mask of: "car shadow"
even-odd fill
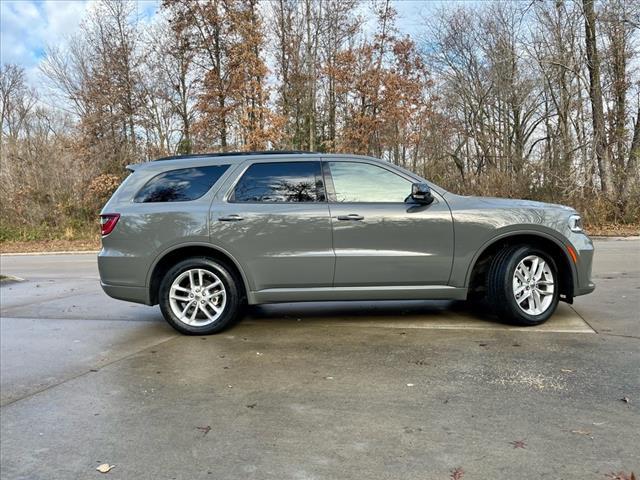
[[[392,322],[432,322],[465,323],[469,322],[502,323],[487,304],[474,302],[437,300],[431,301],[386,301],[310,302],[259,305],[249,307],[245,321],[255,322],[282,321],[303,321],[307,324],[333,322],[370,323],[384,324]]]

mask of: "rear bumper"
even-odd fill
[[[109,296],[116,299],[150,305],[150,297],[148,287],[144,286],[145,282],[140,272],[147,272],[147,267],[142,257],[136,256],[126,255],[117,250],[103,248],[98,255],[98,268],[103,291]]]
[[[104,292],[109,296],[116,299],[149,305],[151,305],[148,289],[145,287],[138,287],[114,285],[106,284],[101,281],[101,286]]]

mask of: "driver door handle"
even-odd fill
[[[343,215],[337,216],[337,219],[343,221],[357,221],[362,220],[365,218],[361,215],[355,214],[351,214],[347,215]]]
[[[243,217],[239,215],[235,214],[231,214],[226,216],[220,217],[217,219],[220,221],[228,221],[226,222],[235,221],[242,221],[243,219]]]

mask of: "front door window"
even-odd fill
[[[411,192],[412,182],[380,166],[358,162],[328,162],[335,191],[335,201],[343,203],[402,203]]]

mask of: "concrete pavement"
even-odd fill
[[[175,334],[164,322],[157,308],[112,301],[99,290],[94,255],[0,257],[0,271],[25,278],[25,282],[1,285],[1,342],[0,477],[8,479],[80,479],[104,477],[94,469],[104,461],[116,465],[107,478],[330,479],[448,479],[457,468],[465,479],[511,478],[604,479],[609,472],[640,472],[640,240],[599,240],[593,274],[598,287],[594,294],[576,299],[575,310],[566,305],[540,329],[516,329],[496,323],[484,312],[470,312],[447,302],[386,302],[379,304],[315,304],[264,306],[251,309],[247,318],[233,329],[213,337],[186,337]]]

